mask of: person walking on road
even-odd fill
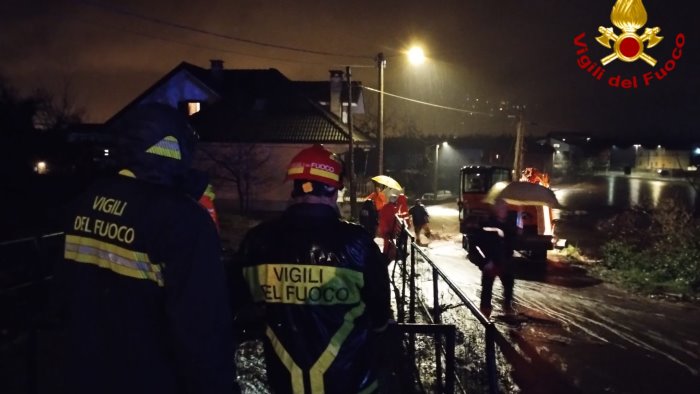
[[[233,328],[223,265],[220,256],[220,243],[216,227],[206,210],[187,194],[186,173],[191,164],[196,137],[185,116],[173,108],[159,104],[147,104],[132,109],[112,125],[119,141],[116,157],[120,172],[98,180],[69,206],[65,233],[64,262],[57,267],[56,278],[66,334],[65,382],[69,393],[233,393],[235,388]]]
[[[343,187],[343,167],[337,156],[318,144],[299,152],[287,167],[287,179],[292,181],[291,204],[279,218],[260,224],[245,235],[235,262],[237,279],[248,286],[238,310],[258,308],[260,313],[246,313],[250,316],[262,316],[268,379],[274,393],[376,393],[379,387],[379,371],[374,362],[383,353],[376,344],[379,333],[385,330],[391,317],[389,276],[380,251],[372,236],[360,226],[341,219],[337,203],[338,190]]]
[[[503,312],[508,315],[513,314],[513,298],[515,279],[513,263],[514,239],[518,230],[516,224],[510,221],[508,215],[507,203],[503,199],[499,199],[494,202],[489,220],[483,225],[481,235],[478,241],[479,248],[484,254],[484,263],[481,267],[482,272],[481,283],[480,309],[486,317],[490,317],[492,310],[492,297],[493,285],[496,277],[500,278],[503,289]]]
[[[422,203],[421,199],[417,199],[412,207],[408,211],[412,219],[413,224],[415,233],[416,241],[417,245],[426,245],[421,242],[421,232],[425,231],[425,237],[430,238],[431,234],[429,224],[429,215],[426,208]]]

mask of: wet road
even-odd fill
[[[515,319],[503,319],[498,308],[502,291],[498,280],[494,289],[494,319],[499,329],[510,342],[531,348],[570,383],[584,393],[682,393],[697,392],[700,387],[700,307],[696,305],[658,300],[635,296],[588,276],[585,268],[559,263],[555,253],[551,253],[546,271],[536,272],[524,259],[518,260],[520,268],[516,279],[515,298],[519,313]],[[440,240],[433,241],[427,251],[429,255],[463,291],[471,300],[478,302],[480,274],[478,269],[466,260],[452,217],[457,212],[448,205],[430,207],[433,226],[441,235]]]

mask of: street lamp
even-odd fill
[[[433,189],[435,197],[436,200],[437,198],[438,186],[438,170],[439,150],[440,146],[446,147],[449,144],[445,141],[440,144],[436,144],[435,147],[434,173],[433,185]]]
[[[386,67],[386,56],[381,52],[377,54],[376,60],[378,71],[379,98],[378,103],[378,131],[377,135],[378,141],[378,170],[379,174],[383,174],[384,168],[384,70]],[[423,51],[420,47],[414,46],[405,53],[412,64],[417,65],[421,64],[425,61],[425,56]]]
[[[378,69],[379,92],[378,124],[378,173],[383,175],[384,147],[384,75],[384,70],[386,66],[386,59],[383,53],[378,53],[376,60]]]

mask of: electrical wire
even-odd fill
[[[101,2],[85,0],[71,0],[73,1],[105,10],[109,12],[136,18],[157,24],[210,36],[244,43],[259,46],[316,55],[337,57],[352,58],[371,59],[371,56],[357,55],[329,52],[314,50],[271,43],[254,40],[211,31],[178,23],[168,21],[154,17],[141,14],[119,7],[112,5],[105,4]]]
[[[96,1],[84,0],[71,0],[75,2],[102,9],[108,12],[131,17],[157,24],[210,36],[244,43],[259,46],[317,55],[350,58],[370,59],[375,62],[375,57],[320,51],[307,49],[259,41],[206,30],[141,14],[119,7]],[[202,49],[218,51],[240,55],[292,63],[315,64],[321,65],[327,63],[301,61],[249,54],[237,51],[195,44],[162,37],[151,34],[114,26],[109,27],[149,38]],[[384,95],[426,106],[456,112],[493,117],[493,113],[477,111],[437,104],[389,93],[384,91]],[[357,64],[349,66],[355,68],[376,68],[376,64]],[[379,93],[381,91],[366,86],[361,87],[366,90]],[[79,22],[95,24],[96,23],[76,18]],[[396,55],[388,55],[384,57],[398,56]]]
[[[261,59],[265,59],[297,64],[326,65],[326,62],[315,62],[299,60],[293,60],[276,57],[266,56],[251,54],[239,51],[194,43],[163,37],[153,34],[134,30],[120,26],[89,20],[72,15],[71,19],[81,23],[110,28],[110,29],[161,41],[173,43],[178,45],[191,47],[201,49],[227,53]],[[61,16],[54,13],[53,16]]]
[[[407,101],[427,106],[456,112],[467,113],[471,115],[483,115],[491,117],[493,116],[493,114],[484,112],[475,111],[459,108],[436,104],[406,97],[386,92],[387,91],[381,92],[376,89],[365,86],[362,86],[362,90],[363,89],[388,96]]]

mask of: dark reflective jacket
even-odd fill
[[[376,377],[371,367],[372,351],[368,345],[373,330],[384,327],[391,315],[388,272],[378,247],[371,236],[360,226],[342,221],[333,207],[317,204],[296,204],[289,207],[279,219],[264,223],[249,231],[241,245],[237,267],[248,286],[250,301],[264,307],[266,356],[269,380],[275,393],[355,393],[365,390],[371,391],[377,384]]]
[[[184,193],[177,193],[168,187],[121,176],[97,182],[73,204],[66,233],[65,263],[58,274],[66,298],[68,346],[69,353],[66,375],[71,393],[230,393],[234,383],[232,323],[217,232],[206,211]]]
[[[55,275],[62,286],[66,314],[67,342],[66,383],[69,393],[230,393],[234,388],[232,321],[217,231],[206,210],[184,192],[182,185],[186,172],[190,166],[195,136],[183,115],[164,105],[154,104],[136,107],[115,123],[115,135],[120,136],[117,152],[120,174],[101,179],[87,189],[67,210],[65,261]]]

